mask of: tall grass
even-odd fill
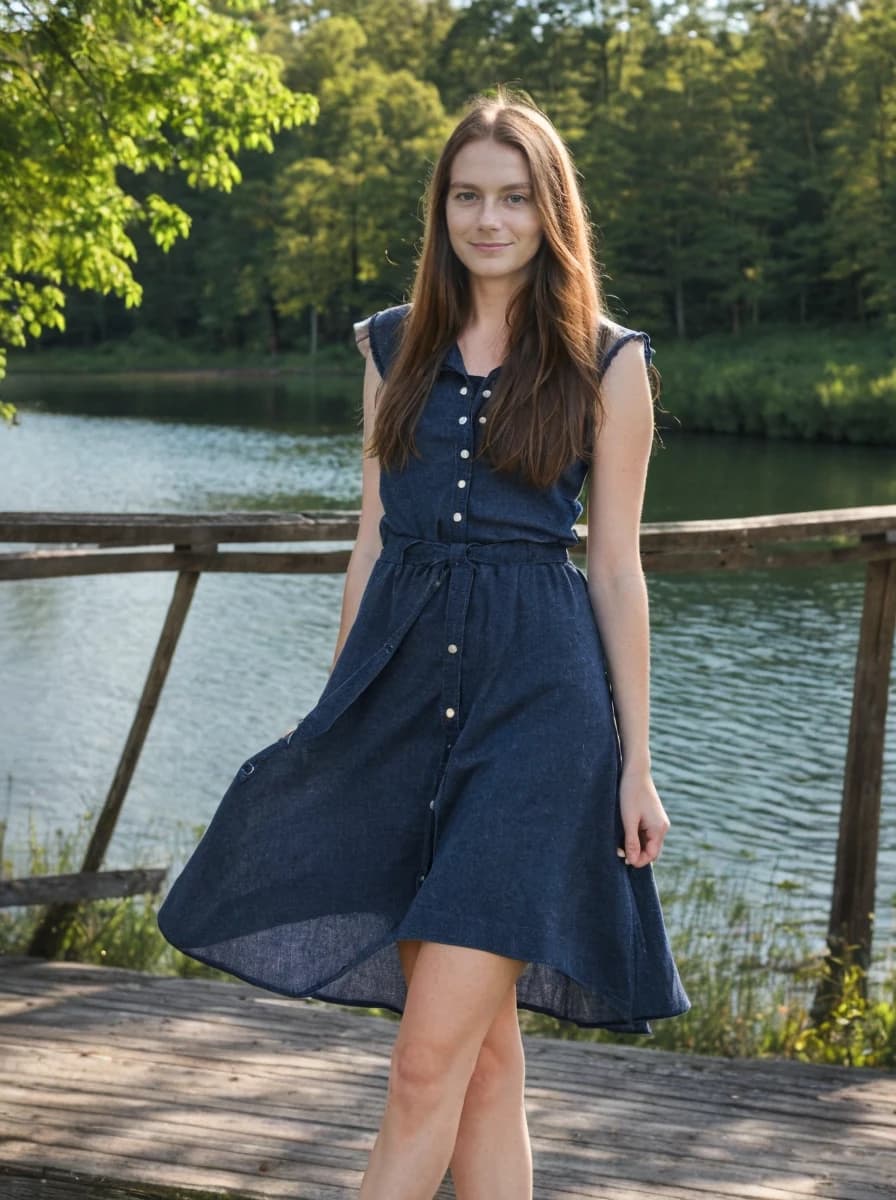
[[[653,1037],[643,1038],[580,1027],[541,1014],[520,1010],[522,1032],[562,1038],[628,1044],[725,1056],[773,1056],[859,1066],[896,1067],[896,968],[893,963],[893,944],[875,946],[876,959],[883,964],[883,982],[864,981],[857,966],[846,971],[841,1001],[826,1021],[814,1026],[808,1011],[826,964],[797,911],[794,882],[786,879],[771,884],[761,901],[749,896],[748,876],[710,873],[703,860],[678,859],[655,867],[673,952],[693,1007],[685,1016],[652,1021]],[[174,975],[232,980],[232,976],[199,963],[176,950],[160,935],[155,918],[160,898],[146,895],[83,904],[60,952],[62,958]],[[24,873],[34,875],[77,871],[89,828],[87,812],[73,833],[57,829],[49,842],[40,840],[30,823]],[[0,910],[0,954],[25,954],[41,910],[22,907]],[[183,830],[187,845],[194,845],[203,831],[201,826]],[[3,875],[12,875],[12,863],[2,857]],[[374,1014],[399,1019],[386,1009],[370,1009]]]

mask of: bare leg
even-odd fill
[[[393,1049],[385,1114],[360,1188],[360,1200],[431,1200],[444,1176],[453,1153],[466,1092],[484,1040],[509,990],[527,964],[521,961],[475,949],[424,941],[419,945],[408,990],[407,1002]]]
[[[532,1156],[524,1102],[525,1064],[516,1003],[516,982],[511,986],[484,1040],[467,1089],[453,1155],[450,1162],[452,1180],[459,1200],[532,1200]],[[398,944],[406,979],[410,983],[420,945],[420,941],[406,941]]]
[[[525,1061],[516,1003],[515,982],[510,988],[480,1050],[478,1060],[468,1086],[452,1159],[450,1164],[457,1200],[531,1200],[533,1185],[532,1155],[524,1101]]]

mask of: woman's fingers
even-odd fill
[[[635,822],[626,827],[624,847],[627,865],[641,866],[642,848],[639,830],[640,818],[636,818]]]
[[[649,773],[636,771],[623,775],[620,786],[620,810],[624,834],[622,851],[626,865],[641,868],[656,860],[660,854],[665,836],[671,824]]]
[[[640,821],[631,833],[626,829],[624,846],[617,848],[617,856],[624,858],[626,864],[636,867],[642,867],[657,859],[661,851],[665,835],[665,829],[661,827],[640,826]]]

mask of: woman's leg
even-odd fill
[[[453,1156],[450,1163],[457,1200],[531,1200],[533,1184],[532,1155],[525,1108],[525,1060],[516,1002],[516,982],[509,989],[483,1043],[467,1090]]]
[[[467,1090],[450,1167],[456,1194],[459,1200],[530,1200],[532,1193],[532,1155],[524,1103],[525,1061],[516,1003],[516,984],[514,980],[482,1044]],[[420,941],[399,942],[399,950],[406,979],[410,985]]]
[[[444,1176],[454,1150],[466,1092],[484,1040],[511,986],[525,967],[525,962],[475,949],[425,941],[419,945],[408,990],[407,1002],[393,1049],[385,1114],[361,1185],[360,1200],[431,1200]]]

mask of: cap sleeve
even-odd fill
[[[653,364],[654,350],[651,344],[649,335],[646,331],[626,330],[609,346],[601,362],[601,378],[605,375],[613,359],[621,348],[630,341],[638,338],[642,339],[645,362],[648,368]]]
[[[366,358],[371,358],[370,327],[371,315],[353,324],[354,337],[356,346],[360,353]]]

